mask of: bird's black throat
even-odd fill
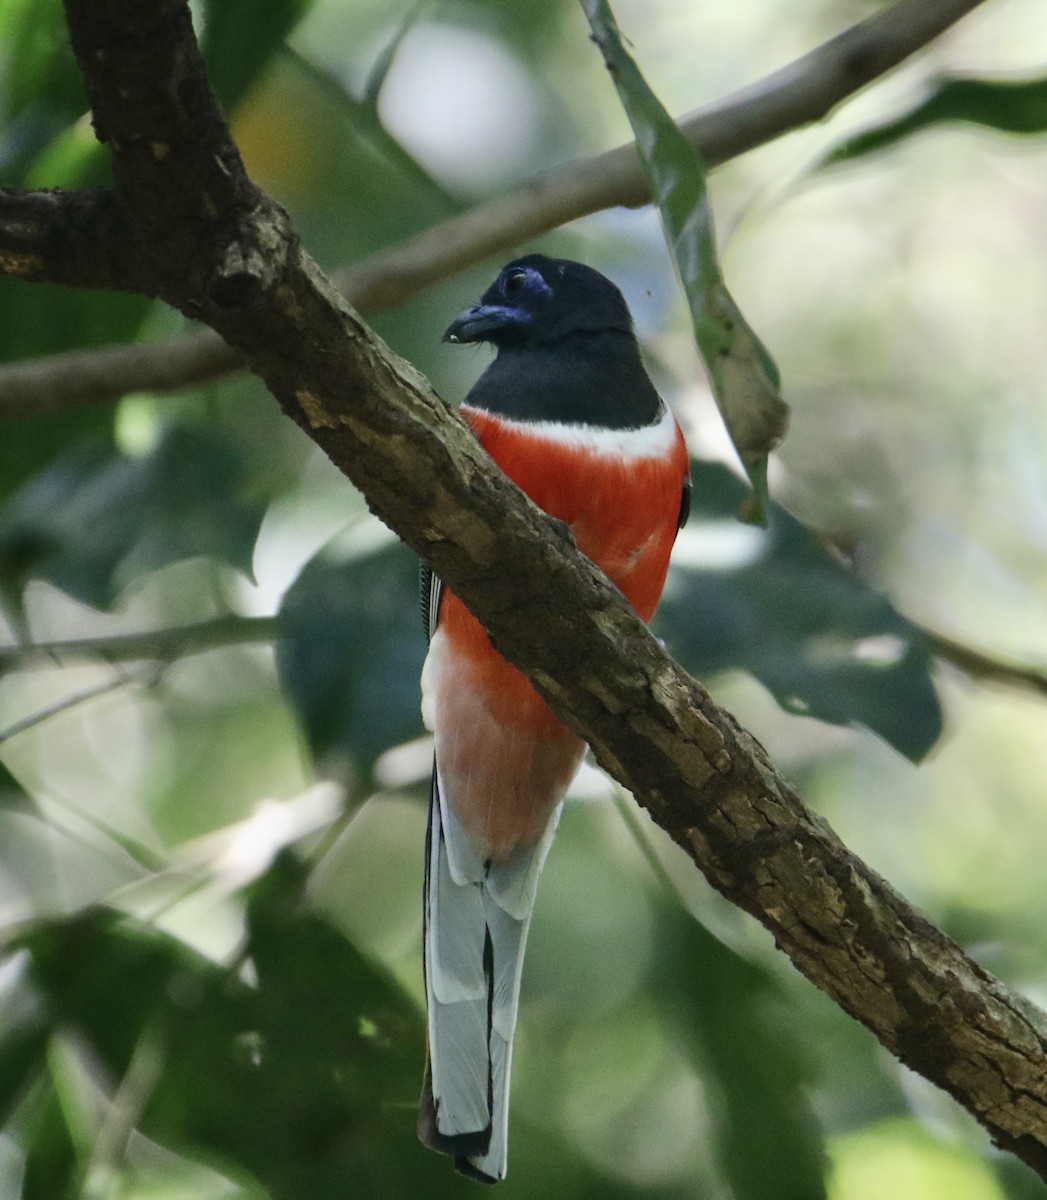
[[[643,428],[660,419],[662,401],[646,373],[634,335],[621,329],[577,331],[552,344],[501,346],[496,357],[465,398],[469,405],[519,421],[551,421],[620,430]]]

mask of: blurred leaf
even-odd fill
[[[0,176],[7,182],[20,182],[23,170],[44,145],[87,110],[87,101],[82,81],[71,50],[61,0],[9,0],[0,11],[0,45],[4,46],[3,134],[0,144]]]
[[[75,1144],[56,1089],[49,1079],[43,1079],[29,1106],[23,1137],[25,1158],[21,1200],[75,1200],[79,1192],[79,1164]]]
[[[232,111],[266,67],[279,46],[311,7],[314,0],[268,0],[263,5],[251,0],[206,0],[202,47],[213,86],[227,111]]]
[[[425,8],[423,0],[403,16],[393,35],[382,49],[372,65],[365,81],[361,98],[361,102],[377,113],[379,97],[386,80],[405,38],[417,24]]]
[[[1004,132],[1023,135],[1047,132],[1047,76],[1022,80],[943,75],[937,79],[929,95],[903,115],[849,138],[830,152],[819,165],[823,167],[855,159],[886,148],[917,132],[936,124],[960,122],[977,124]]]
[[[1002,1154],[992,1156],[990,1163],[997,1181],[1008,1200],[1042,1200],[1044,1192],[1044,1182],[1032,1169],[1011,1155]]]
[[[865,725],[915,762],[931,749],[943,729],[941,708],[931,680],[931,657],[918,631],[879,594],[844,570],[809,531],[776,504],[771,508],[769,529],[764,533],[729,524],[744,494],[744,485],[722,464],[697,463],[690,535],[723,533],[746,539],[727,566],[674,566],[656,622],[658,630],[681,661],[700,678],[734,667],[748,671],[764,684],[783,708],[839,724]]]
[[[258,1180],[275,1200],[298,1200],[302,1197],[475,1196],[475,1185],[455,1175],[450,1164],[421,1147],[413,1130],[425,1047],[422,1014],[396,982],[302,904],[307,871],[287,853],[247,892],[246,972],[216,965],[169,936],[107,908],[95,908],[66,919],[37,922],[11,946],[29,953],[29,976],[41,995],[46,1030],[71,1035],[106,1093],[122,1089],[122,1101],[140,1111],[138,1126],[146,1136],[179,1153],[207,1162],[235,1178]],[[520,1131],[519,1176],[564,1199],[674,1196],[679,1192],[643,1189],[606,1177],[547,1129],[524,1124]],[[40,1062],[38,1086],[20,1114],[24,1128],[28,1114],[36,1147],[33,1197],[63,1200],[77,1171],[74,1143]],[[147,1090],[131,1099],[126,1095],[134,1056],[150,1039],[161,1055]],[[0,1062],[13,1033],[0,1029]]]
[[[31,1019],[14,1026],[6,1025],[0,1033],[0,1127],[6,1125],[16,1107],[22,1100],[32,1081],[39,1076],[44,1067],[49,1033],[42,1015],[37,1012],[35,1019]],[[4,1015],[9,1015],[5,1004]]]
[[[766,458],[785,434],[788,410],[780,395],[778,370],[770,355],[746,321],[727,288],[720,269],[704,167],[700,154],[683,136],[622,45],[621,36],[607,0],[582,0],[582,5],[634,131],[640,158],[649,177],[668,243],[688,299],[696,337],[720,412],[754,489],[754,503],[745,518],[762,524],[767,497]]]
[[[145,297],[113,292],[103,292],[43,284],[27,285],[22,279],[0,276],[0,326],[3,330],[0,361],[32,359],[67,350],[132,341],[154,304]],[[111,438],[113,420],[112,407],[94,405],[69,408],[58,404],[56,410],[3,419],[0,441],[0,505],[22,482],[47,465],[65,449],[88,437]],[[0,169],[6,178],[33,187],[85,187],[105,182],[109,174],[109,156],[86,125],[64,123],[67,115],[63,110],[29,137],[25,129],[9,131],[8,140],[26,135],[19,162],[5,162],[6,142],[0,148]]]
[[[262,1066],[267,1075],[265,1104],[275,1111],[253,1153],[273,1162],[266,1181],[272,1187],[274,1172],[287,1173],[281,1192],[288,1197],[334,1194],[362,1171],[373,1176],[373,1195],[381,1194],[381,1180],[388,1179],[389,1194],[398,1193],[394,1181],[400,1173],[391,1162],[376,1166],[383,1158],[398,1156],[397,1141],[415,1150],[414,1121],[424,1049],[422,1014],[397,985],[322,919],[297,907],[306,876],[292,856],[284,853],[254,891],[248,910],[249,935],[247,950],[258,976],[258,1023],[262,1039]],[[221,1106],[234,1137],[240,1119],[235,1108]],[[331,1169],[346,1173],[341,1188],[332,1188]],[[307,1161],[298,1147],[313,1147],[314,1161]]]
[[[674,1041],[691,1060],[697,1073],[710,1084],[718,1134],[717,1151],[736,1200],[817,1200],[825,1195],[825,1151],[808,1097],[809,1071],[797,1037],[781,1017],[782,989],[771,972],[731,950],[677,905],[665,903],[657,926],[667,948],[659,958],[657,985],[662,1008],[674,1025]]]
[[[18,812],[22,813],[35,811],[34,806],[21,786],[1,760],[0,762],[0,812]],[[0,677],[4,676],[1,662],[0,664]],[[0,1108],[2,1108],[2,1101],[0,1101]]]
[[[79,120],[88,111],[84,88],[70,48],[61,0],[12,0],[0,7],[0,46],[4,48],[3,67],[5,109],[0,142],[0,178],[6,183],[38,187],[81,187],[105,182],[110,177],[108,152],[95,141],[89,122]],[[144,297],[39,284],[28,286],[20,279],[0,277],[0,328],[4,330],[0,361],[28,359],[68,349],[132,340],[153,303]],[[109,408],[93,407],[4,420],[0,448],[0,501],[64,449],[85,436],[107,437],[113,420]]]
[[[355,140],[360,139],[370,148],[405,181],[420,188],[433,201],[432,221],[442,209],[445,216],[461,210],[463,206],[389,131],[383,124],[378,106],[378,95],[404,36],[409,32],[421,11],[417,10],[407,17],[369,76],[361,99],[355,98],[338,75],[326,70],[289,48],[285,49],[283,57],[323,92],[332,109],[331,117],[347,125],[347,133]]]
[[[23,585],[31,578],[44,578],[81,601],[102,608],[111,605],[123,587],[142,574],[182,559],[208,555],[249,573],[254,543],[264,511],[263,499],[247,495],[240,452],[220,434],[189,426],[172,426],[148,456],[133,460],[104,443],[86,442],[67,453],[24,485],[0,511],[0,587],[11,603],[17,603]]]
[[[507,1191],[522,1180],[531,1185],[532,1191],[519,1190],[510,1194],[525,1196],[543,1195],[553,1197],[557,1200],[684,1200],[694,1194],[689,1189],[681,1191],[677,1186],[658,1187],[645,1182],[638,1184],[620,1179],[579,1155],[577,1148],[567,1138],[557,1135],[555,1128],[534,1125],[518,1114],[511,1112],[509,1173],[501,1186]],[[475,1186],[468,1194],[476,1196]]]
[[[142,1131],[170,1148],[246,1170],[281,1200],[304,1196],[416,1194],[423,1181],[417,1167],[432,1162],[415,1141],[413,1125],[424,1047],[422,1016],[400,987],[319,918],[298,907],[305,875],[298,864],[284,856],[251,892],[245,953],[256,980],[250,985],[164,934],[106,909],[91,909],[69,919],[38,923],[16,943],[29,952],[32,980],[45,998],[52,1027],[73,1033],[105,1069],[110,1088],[124,1080],[143,1038],[154,1038],[163,1058],[149,1094],[140,1098]]]
[[[389,544],[376,552],[345,562],[334,562],[322,553],[309,563],[286,595],[280,613],[281,635],[276,659],[281,680],[302,722],[313,754],[319,760],[348,757],[366,777],[380,753],[421,733],[419,677],[426,647],[418,608],[417,561],[401,544]]]
[[[4,111],[8,120],[45,98],[54,108],[62,110],[70,120],[87,109],[85,90],[69,43],[64,9],[61,0],[7,0],[0,14],[0,32],[3,36],[8,66],[5,72]]]

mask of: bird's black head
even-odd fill
[[[659,419],[662,403],[645,371],[626,304],[618,288],[595,269],[572,261],[531,254],[508,263],[482,298],[480,304],[463,312],[444,333],[445,342],[491,342],[499,351],[467,396],[468,404],[518,421],[546,421],[620,429],[641,428]]]
[[[613,283],[597,271],[581,263],[533,254],[515,260],[506,265],[481,298],[480,304],[461,313],[444,334],[444,342],[489,342],[500,348],[552,346],[575,334],[609,332],[632,334],[632,321],[622,294]]]

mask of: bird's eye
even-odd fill
[[[527,279],[527,273],[522,268],[509,272],[505,277],[502,284],[502,291],[506,297],[512,299],[519,295],[524,289]]]

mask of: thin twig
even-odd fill
[[[531,179],[506,194],[442,222],[419,235],[360,262],[334,277],[347,299],[363,313],[403,304],[425,287],[579,217],[616,205],[637,206],[649,202],[649,190],[631,143],[595,157],[577,161]],[[902,0],[841,33],[779,71],[713,105],[683,117],[679,126],[713,167],[823,117],[850,96],[930,42],[984,0]],[[239,356],[209,329],[163,342],[78,350],[0,366],[0,416],[110,402],[133,390],[164,392],[213,379],[243,366]]]
[[[275,641],[279,635],[279,619],[275,617],[228,614],[194,623],[160,629],[87,638],[0,646],[0,673],[32,667],[43,661],[63,663],[68,661],[101,660],[112,662],[150,661],[166,662],[223,647]]]
[[[1047,674],[1044,670],[1002,660],[983,652],[957,642],[937,632],[918,626],[921,634],[935,655],[949,662],[966,675],[981,682],[994,682],[1031,691],[1042,697],[1047,697]]]
[[[136,673],[120,673],[101,683],[71,694],[53,704],[28,715],[0,730],[0,745],[19,735],[77,707],[107,694],[130,686],[148,686],[157,681],[162,673],[162,668],[154,666],[147,670]]]

